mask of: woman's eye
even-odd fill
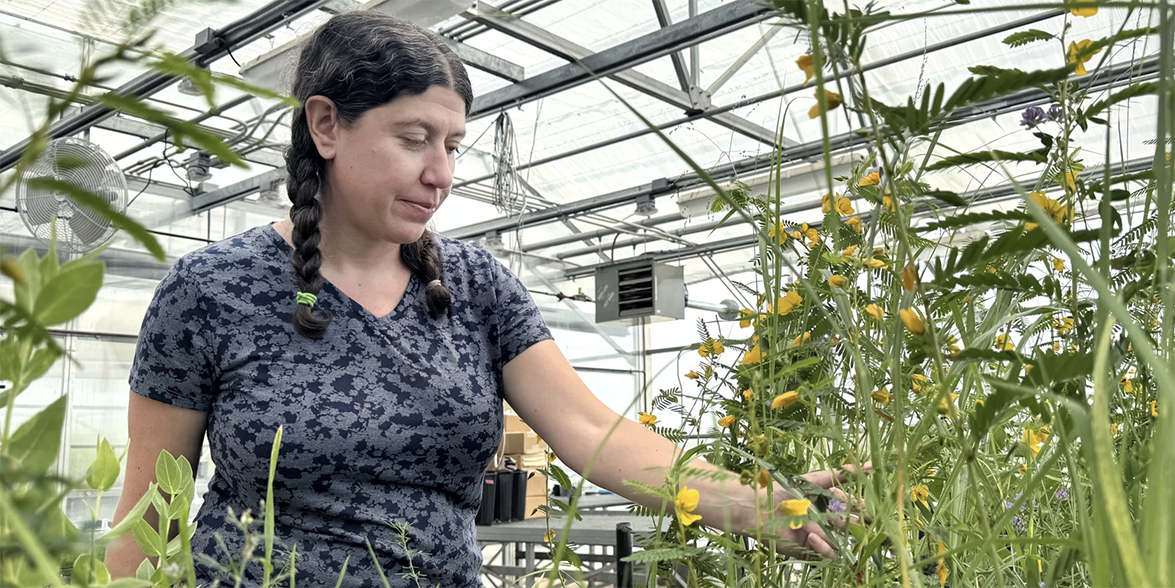
[[[411,147],[423,147],[428,143],[424,140],[417,139],[413,138],[407,137],[404,138],[404,142]]]
[[[450,154],[456,155],[456,154],[460,153],[459,146],[451,146],[453,147],[448,147],[447,150]]]

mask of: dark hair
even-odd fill
[[[464,99],[467,116],[473,100],[472,89],[465,67],[438,35],[407,22],[378,12],[354,11],[334,16],[320,27],[301,49],[293,86],[293,95],[303,103],[312,96],[323,96],[333,101],[339,118],[345,124],[354,122],[370,109],[386,104],[402,94],[419,95],[436,85],[455,90]],[[290,217],[293,223],[293,251],[291,261],[296,283],[301,291],[317,295],[322,287],[319,222],[323,213],[317,196],[325,181],[326,165],[311,137],[304,109],[298,106],[293,120],[291,143],[285,154],[288,172],[287,191],[291,202]],[[448,288],[435,280],[442,279],[442,266],[433,235],[426,229],[419,241],[400,246],[400,258],[425,286],[430,316],[437,318],[447,313],[451,299]],[[293,317],[294,329],[302,335],[314,339],[321,338],[332,318],[306,304],[297,302]]]

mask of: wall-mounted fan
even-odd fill
[[[16,191],[16,203],[21,218],[32,234],[46,243],[50,241],[51,227],[56,220],[56,232],[59,250],[84,253],[100,246],[113,237],[116,231],[111,222],[91,209],[77,204],[65,194],[52,190],[30,187],[28,181],[35,178],[46,177],[72,183],[102,198],[116,211],[125,213],[127,206],[127,188],[124,174],[113,159],[95,143],[75,138],[59,138],[51,142],[43,153],[26,172]]]

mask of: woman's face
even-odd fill
[[[324,205],[330,214],[373,239],[402,244],[418,240],[432,216],[448,196],[452,184],[456,150],[465,132],[465,103],[454,90],[434,85],[421,95],[402,95],[387,104],[368,110],[350,125],[338,124],[337,116],[324,116],[320,111],[334,108],[324,99],[326,106],[312,106],[313,98],[307,101],[308,120],[320,152],[328,161],[327,188]]]

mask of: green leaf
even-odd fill
[[[114,526],[110,531],[98,538],[97,543],[101,546],[121,537],[127,533],[132,531],[137,524],[142,521],[142,517],[151,503],[152,494],[157,494],[157,486],[153,481],[136,504],[117,525]]]
[[[88,586],[92,585],[105,586],[110,583],[111,579],[110,574],[103,562],[95,558],[89,554],[81,554],[74,562],[71,574],[71,585],[82,586]]]
[[[1010,47],[1019,47],[1028,44],[1032,42],[1050,40],[1056,38],[1053,34],[1036,29],[1029,30],[1015,33],[1007,37],[1002,42]]]
[[[104,586],[104,588],[146,588],[152,586],[153,582],[148,579],[137,578],[124,578],[118,579]]]
[[[155,573],[155,568],[149,559],[144,559],[141,563],[136,571],[135,578],[149,582],[151,577]]]
[[[120,466],[119,461],[112,447],[106,438],[101,438],[98,444],[96,460],[87,469],[86,483],[92,488],[102,491],[106,491],[110,489],[117,479],[120,472]]]
[[[275,92],[266,88],[250,84],[237,77],[218,73],[213,73],[212,80],[216,83],[231,86],[261,98],[282,100],[281,101],[291,107],[296,107],[300,106],[300,102],[295,96]]]
[[[40,269],[40,262],[35,250],[30,248],[24,251],[17,260],[24,272],[24,284],[14,284],[14,300],[17,306],[31,312],[33,307],[33,303],[40,291],[41,286]]]
[[[1080,112],[1078,118],[1082,118],[1089,119],[1101,113],[1111,106],[1134,97],[1155,93],[1157,90],[1157,82],[1143,82],[1134,84],[1099,101],[1091,105],[1082,112]]]
[[[958,207],[965,206],[969,203],[957,193],[943,190],[919,190],[916,192],[922,195],[931,197],[946,204]]]
[[[102,286],[105,267],[103,262],[78,267],[63,271],[47,283],[36,299],[34,306],[34,316],[39,323],[49,326],[65,323],[77,317],[93,303],[99,290]]]
[[[170,135],[178,147],[182,147],[188,138],[204,151],[216,156],[226,163],[244,168],[248,167],[244,160],[224,142],[222,138],[191,122],[179,120],[162,111],[143,103],[136,97],[118,94],[112,92],[99,96],[99,101],[108,107],[167,127]]]
[[[925,171],[935,171],[951,167],[993,162],[1016,162],[1047,163],[1047,153],[1040,150],[1029,152],[1012,152],[1000,150],[990,150],[981,152],[969,153],[946,157],[924,168]]]
[[[40,271],[42,278],[47,281],[52,279],[57,273],[59,269],[59,262],[57,250],[57,223],[50,223],[50,245],[47,254],[41,259],[40,266]]]
[[[975,77],[964,81],[948,99],[943,107],[944,111],[952,111],[969,104],[979,102],[1025,88],[1036,87],[1066,79],[1071,73],[1072,67],[1026,72],[1018,70],[1004,70],[994,75]]]
[[[704,553],[704,549],[686,546],[684,547],[665,547],[642,550],[622,559],[625,561],[636,563],[652,563],[666,561],[684,560],[695,557]]]
[[[1031,220],[1030,216],[1024,210],[1011,210],[1007,211],[995,211],[952,216],[933,222],[922,228],[919,232],[924,232],[941,229],[955,228],[996,221],[1018,221]]]
[[[160,536],[146,521],[140,520],[133,526],[133,535],[138,545],[145,555],[152,557],[160,557],[163,553],[160,547]]]
[[[59,450],[67,400],[67,396],[62,396],[23,424],[12,436],[8,443],[8,455],[20,461],[25,470],[38,474],[45,474],[56,459]]]
[[[180,468],[174,457],[166,450],[162,450],[157,460],[156,467],[156,479],[161,490],[169,494],[173,494],[182,489],[181,473]]]
[[[111,222],[114,227],[124,230],[147,249],[158,261],[164,261],[166,256],[163,250],[154,237],[140,224],[129,217],[113,209],[106,200],[81,187],[69,182],[48,177],[39,177],[28,179],[29,188],[60,192],[70,197],[79,205],[90,209]]]
[[[21,378],[22,383],[30,383],[43,376],[54,363],[61,356],[61,349],[54,347],[47,347],[35,351],[30,359],[23,367]]]
[[[1101,50],[1117,42],[1150,35],[1159,34],[1160,29],[1153,27],[1124,30],[1115,34],[1095,41],[1077,52],[1076,58],[1079,59],[1096,54]]]

